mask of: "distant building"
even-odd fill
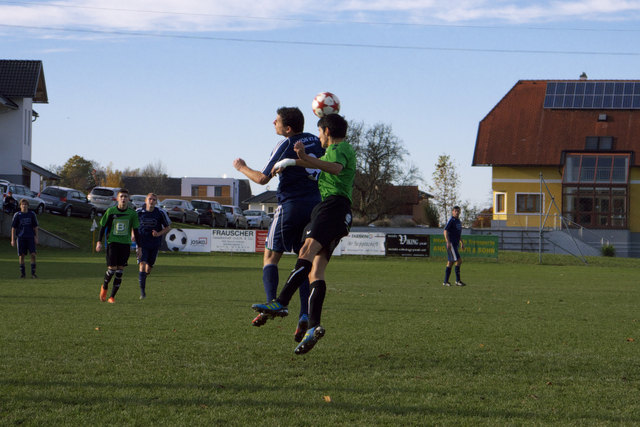
[[[256,210],[261,210],[268,213],[272,213],[276,210],[278,203],[276,193],[276,191],[266,191],[258,195],[253,196],[243,201],[248,207],[247,209]]]
[[[217,201],[224,205],[233,205],[240,206],[243,210],[248,206],[242,202],[252,195],[249,180],[245,179],[225,178],[185,177],[181,179],[181,196],[186,198],[197,199],[209,199]]]
[[[32,158],[32,125],[40,115],[33,109],[33,103],[48,103],[48,98],[42,61],[36,60],[0,60],[0,154],[0,178],[28,186],[32,191],[39,191],[46,180],[55,181],[60,180],[59,176],[31,162]]]
[[[520,80],[480,122],[473,160],[473,166],[488,166],[492,168],[493,212],[492,227],[497,228],[537,228],[547,212],[555,212],[557,206],[562,216],[574,227],[605,231],[615,240],[610,243],[628,250],[620,251],[620,255],[640,256],[640,216],[631,214],[640,210],[640,159],[636,152],[640,150],[640,80],[625,81],[583,80]],[[541,188],[541,174],[545,185]]]

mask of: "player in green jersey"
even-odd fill
[[[285,159],[275,164],[273,172],[277,173],[289,166],[299,166],[318,169],[322,171],[318,179],[318,185],[323,201],[315,207],[312,213],[310,222],[303,233],[304,243],[300,251],[296,265],[279,296],[273,302],[266,304],[255,304],[251,307],[259,312],[282,317],[288,314],[287,305],[300,284],[308,277],[310,283],[309,312],[309,327],[304,337],[295,350],[296,355],[303,354],[311,350],[320,338],[324,336],[325,330],[320,324],[322,308],[326,292],[325,271],[334,250],[342,238],[348,234],[352,223],[351,203],[356,164],[355,151],[345,139],[348,125],[345,119],[337,114],[331,114],[321,118],[318,123],[319,139],[326,150],[325,155],[318,159],[308,155],[305,151],[304,144],[297,143],[294,148],[299,159]]]
[[[129,256],[132,241],[131,238],[132,231],[137,242],[139,239],[139,219],[136,211],[129,207],[129,195],[128,190],[122,189],[118,192],[117,199],[117,205],[107,209],[100,222],[101,226],[98,241],[96,245],[96,252],[102,251],[102,239],[106,235],[107,246],[106,250],[107,270],[105,274],[103,283],[100,289],[100,299],[102,302],[106,301],[109,282],[115,276],[110,298],[108,300],[109,303],[115,303],[115,296],[118,291],[121,284],[124,268],[127,264]]]

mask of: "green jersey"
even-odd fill
[[[139,219],[136,211],[130,208],[126,208],[124,211],[117,208],[117,206],[112,206],[106,210],[100,222],[100,225],[108,230],[107,239],[107,243],[116,243],[131,244],[131,237],[132,229],[136,229],[139,228]]]
[[[348,142],[342,140],[342,142],[330,145],[326,150],[325,155],[321,157],[321,160],[340,164],[344,167],[339,174],[335,175],[322,171],[318,179],[318,186],[323,200],[330,196],[335,195],[343,196],[352,202],[352,192],[356,167],[356,157],[355,152]]]

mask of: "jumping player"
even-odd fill
[[[102,239],[106,234],[107,240],[106,256],[107,266],[107,270],[105,274],[103,283],[100,290],[100,299],[103,303],[107,298],[108,285],[114,275],[115,277],[111,294],[108,300],[109,303],[115,303],[115,296],[118,291],[121,284],[124,268],[127,264],[130,253],[131,241],[132,231],[137,242],[140,238],[138,230],[139,226],[139,220],[136,211],[128,207],[129,197],[128,190],[122,189],[118,192],[117,199],[117,205],[107,209],[100,222],[101,226],[98,241],[96,244],[96,252],[102,251]]]
[[[20,278],[25,278],[25,256],[29,251],[31,260],[31,278],[37,278],[36,271],[36,246],[38,243],[38,222],[35,213],[29,210],[29,202],[25,199],[21,199],[19,203],[20,211],[16,212],[13,217],[11,229],[11,246],[16,247],[18,252],[20,269]]]
[[[171,229],[171,222],[166,212],[161,209],[156,207],[157,201],[157,195],[153,193],[149,193],[146,197],[145,202],[145,206],[137,209],[137,213],[139,220],[139,240],[136,238],[137,249],[139,264],[139,271],[140,299],[146,298],[146,278],[150,274],[155,262],[162,241],[162,237]]]
[[[356,165],[355,151],[345,139],[348,124],[344,118],[337,114],[329,114],[318,121],[319,138],[326,151],[325,155],[319,159],[313,157],[306,153],[304,145],[300,143],[295,144],[295,150],[298,156],[297,160],[288,159],[278,162],[274,167],[275,173],[293,165],[321,169],[318,183],[323,201],[315,207],[311,216],[311,221],[305,229],[305,240],[294,269],[291,273],[282,291],[276,300],[267,304],[255,304],[251,307],[256,311],[274,316],[288,316],[287,305],[300,284],[308,278],[311,290],[309,301],[309,327],[303,339],[295,350],[295,354],[303,354],[311,350],[325,333],[325,329],[320,325],[322,308],[326,292],[325,271],[333,251],[337,246],[342,238],[348,234],[352,220],[351,208],[352,194]]]
[[[462,260],[459,254],[458,246],[464,251],[464,244],[461,238],[462,230],[462,224],[459,218],[461,210],[459,206],[454,206],[452,209],[452,215],[445,227],[443,233],[445,237],[448,261],[446,265],[443,286],[451,286],[449,280],[452,266],[455,264],[456,286],[465,286],[467,285],[461,281],[460,272],[460,267]]]
[[[302,245],[302,232],[310,217],[312,210],[321,200],[317,182],[318,170],[301,167],[292,167],[287,169],[280,175],[277,192],[278,206],[268,233],[263,260],[263,283],[268,303],[277,297],[277,288],[279,280],[278,264],[284,252],[293,252],[298,253]],[[292,160],[298,158],[293,146],[298,142],[303,144],[310,156],[320,157],[325,153],[318,138],[311,134],[303,132],[304,126],[304,116],[297,107],[282,107],[277,110],[277,116],[274,122],[276,134],[286,137],[274,149],[265,167],[260,171],[252,169],[240,157],[232,162],[236,169],[258,184],[265,185],[273,178],[272,171],[275,163],[283,159]],[[295,342],[300,342],[304,335],[308,325],[308,301],[309,293],[308,280],[300,286],[300,299],[301,305],[298,324],[294,336]],[[266,313],[260,313],[252,320],[252,325],[262,327],[271,316]]]

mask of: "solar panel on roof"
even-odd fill
[[[582,81],[577,82],[547,82],[544,104],[544,108],[555,109],[640,109],[640,82],[613,82],[600,81],[596,82]]]

